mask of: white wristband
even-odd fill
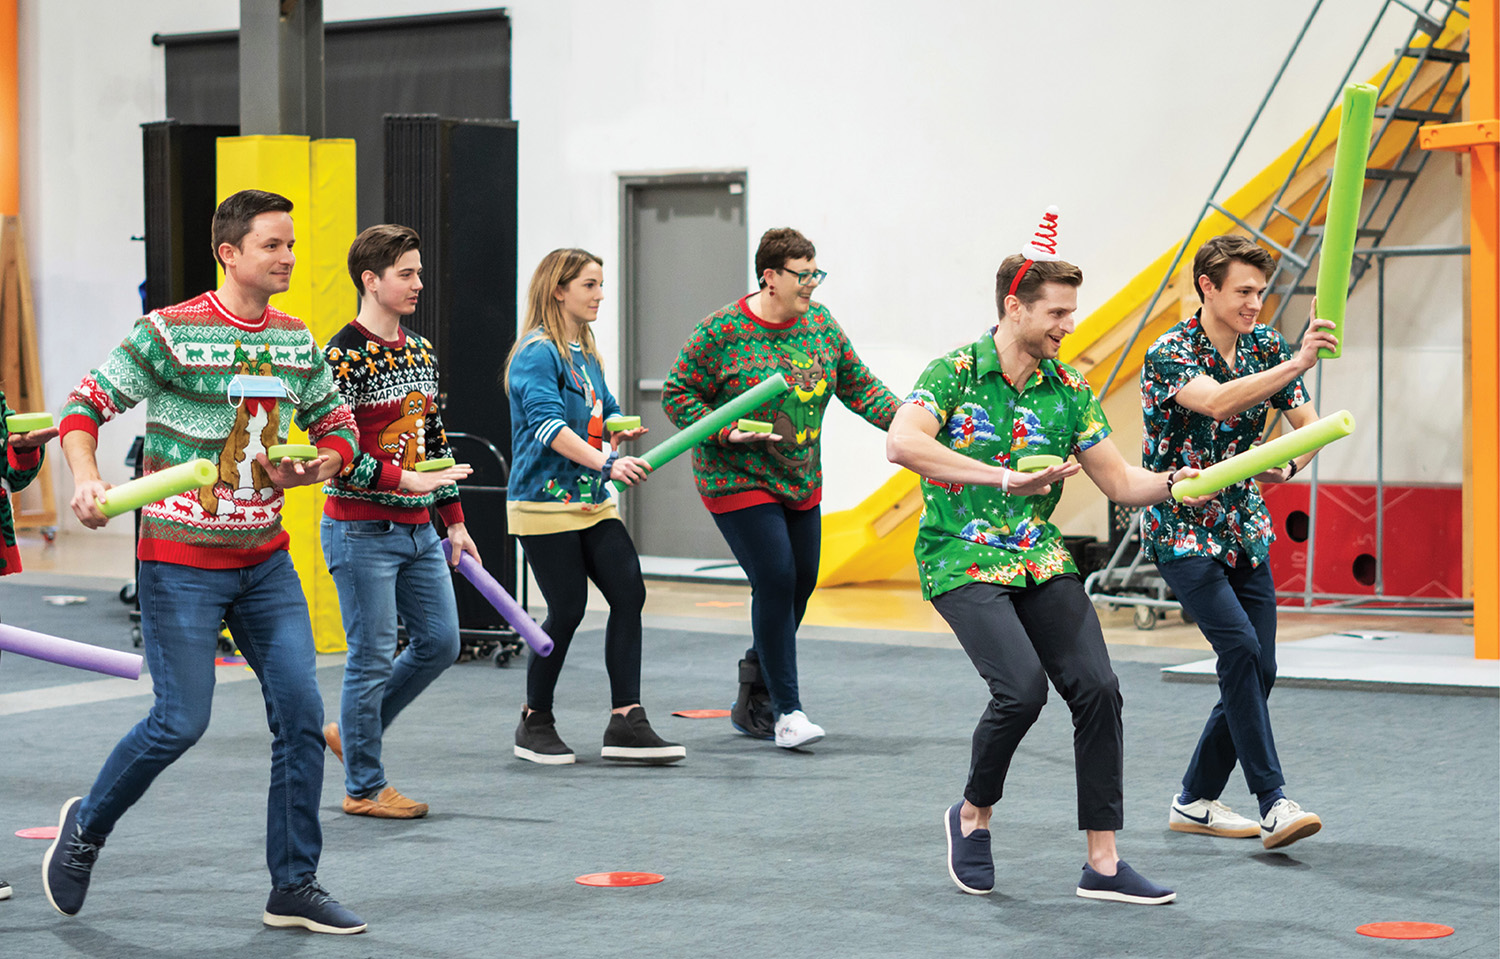
[[[1001,488],[1003,492],[1008,494],[1009,489],[1009,485],[1013,472],[1011,469],[1002,467],[1002,477]]]

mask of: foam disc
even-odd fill
[[[616,415],[605,420],[605,426],[613,433],[634,430],[641,427],[641,416]]]
[[[744,432],[761,433],[768,433],[772,432],[772,423],[750,419],[739,419],[736,424],[736,428]]]
[[[1376,938],[1409,940],[1442,938],[1453,934],[1455,930],[1449,926],[1433,923],[1407,921],[1372,922],[1357,927],[1356,932],[1362,935]]]
[[[1016,469],[1022,472],[1037,472],[1050,467],[1062,465],[1064,461],[1062,457],[1049,454],[1036,454],[1023,457],[1017,460]]]
[[[9,433],[24,433],[36,430],[49,428],[53,426],[53,418],[49,412],[39,412],[35,413],[16,413],[6,417],[6,426]]]
[[[215,666],[229,666],[246,665],[247,661],[242,656],[220,656],[215,659]]]
[[[730,716],[730,711],[726,709],[687,709],[673,712],[671,715],[692,719],[700,719],[723,718]]]
[[[438,458],[440,459],[425,460],[415,464],[415,471],[422,472],[434,471],[448,468],[455,465],[455,460],[452,458]]]
[[[284,444],[270,447],[266,452],[269,460],[276,461],[285,458],[289,458],[293,460],[309,460],[315,458],[320,454],[315,446],[303,444]]]
[[[51,840],[57,838],[58,832],[58,827],[54,826],[46,826],[42,827],[32,827],[19,830],[14,834],[18,837],[25,839],[38,839]]]
[[[608,887],[620,887],[648,885],[663,882],[665,877],[659,874],[636,872],[604,872],[579,876],[574,880],[578,884],[587,886]]]

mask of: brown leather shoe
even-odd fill
[[[337,723],[328,723],[323,729],[323,736],[328,747],[342,765],[343,757],[340,733]]]
[[[387,786],[377,797],[370,799],[359,799],[346,795],[343,801],[343,811],[348,814],[369,816],[377,818],[404,819],[422,818],[427,814],[429,808],[427,804],[414,801],[404,796],[391,786]]]

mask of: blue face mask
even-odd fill
[[[246,374],[238,374],[231,378],[226,388],[226,396],[231,405],[238,406],[245,398],[297,399],[278,377]]]

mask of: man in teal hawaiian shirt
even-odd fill
[[[1321,820],[1283,795],[1284,781],[1274,743],[1267,702],[1275,677],[1276,591],[1267,562],[1272,534],[1271,517],[1254,481],[1233,484],[1200,505],[1164,503],[1153,506],[1144,518],[1144,548],[1188,614],[1195,618],[1216,652],[1221,699],[1212,710],[1168,815],[1170,830],[1228,837],[1261,837],[1264,848],[1277,848],[1319,831]],[[1164,333],[1148,350],[1142,372],[1143,464],[1154,469],[1209,466],[1258,444],[1271,406],[1281,410],[1293,428],[1306,425],[1318,418],[1300,378],[1318,362],[1318,349],[1336,349],[1331,321],[1312,318],[1295,354],[1275,328],[1256,322],[1274,260],[1246,237],[1223,235],[1205,242],[1194,258],[1193,277],[1203,305],[1198,313]],[[1259,824],[1238,814],[1218,800],[1237,760],[1260,806]],[[1254,478],[1260,482],[1286,482],[1316,454],[1311,452]]]
[[[1063,337],[1072,331],[1082,271],[1060,260],[1030,260],[1018,254],[1004,260],[997,275],[998,324],[975,342],[931,362],[894,418],[887,439],[887,457],[921,475],[925,506],[916,546],[923,593],[943,616],[991,690],[991,701],[974,734],[971,768],[963,799],[947,810],[949,874],[966,893],[987,894],[995,884],[988,825],[1012,756],[1046,701],[1049,676],[1074,715],[1079,828],[1087,832],[1088,860],[1076,893],[1087,898],[1154,904],[1171,901],[1176,894],[1144,878],[1118,859],[1114,833],[1123,826],[1121,697],[1096,615],[1050,515],[1061,495],[1061,481],[1082,469],[1114,501],[1142,506],[1168,497],[1171,482],[1197,472],[1154,473],[1129,465],[1108,437],[1109,424],[1083,376],[1056,360]],[[1020,458],[1038,454],[1078,458],[1030,473],[1017,471]]]

